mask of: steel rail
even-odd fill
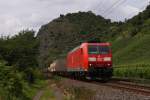
[[[134,84],[129,84],[131,83],[127,84],[129,83],[123,83],[115,82],[117,83],[113,82],[110,82],[103,85],[108,86],[110,87],[119,89],[124,90],[131,92],[132,92],[144,95],[149,96],[150,96],[150,88],[138,85]]]

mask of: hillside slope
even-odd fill
[[[112,47],[113,51],[114,63],[116,65],[133,64],[145,63],[149,63],[150,61],[150,51],[149,53],[150,47],[149,43],[150,41],[150,6],[148,6],[146,10],[140,13],[136,16],[122,23],[121,22],[117,22],[111,23],[111,21],[107,20],[100,16],[97,16],[91,12],[81,12],[64,15],[60,15],[60,17],[52,21],[47,24],[42,26],[38,33],[37,37],[38,37],[40,41],[39,54],[40,54],[39,58],[39,62],[40,66],[45,66],[45,67],[55,59],[63,57],[67,54],[68,50],[69,51],[80,44],[80,43],[92,40],[97,40],[102,42],[106,42],[107,41],[112,42],[113,46]]]
[[[117,46],[117,49],[114,47],[116,50],[114,53],[114,60],[115,64],[138,64],[142,63],[142,64],[146,63],[150,63],[150,50],[149,52],[150,48],[150,35],[146,35],[142,36],[138,35],[137,36],[129,39],[128,40],[126,39],[118,41],[116,41],[112,44],[115,46]]]
[[[60,15],[60,17],[47,24],[42,26],[38,33],[37,37],[38,37],[40,41],[40,45],[39,50],[40,50],[40,54],[39,58],[40,66],[49,66],[46,64],[48,64],[55,59],[62,57],[64,57],[67,53],[69,51],[80,44],[81,43],[87,41],[96,40],[103,41],[107,41],[110,36],[114,35],[115,32],[111,32],[113,28],[113,30],[116,30],[117,29],[116,24],[110,22],[110,20],[107,20],[100,16],[97,16],[91,12],[77,12],[79,13],[75,13],[64,15]]]
[[[116,65],[127,64],[143,64],[147,63],[150,64],[150,30],[150,6],[148,6],[146,10],[138,15],[129,20],[122,26],[123,28],[123,30],[118,34],[121,34],[117,36],[116,40],[113,41],[113,46],[114,58],[114,62]]]

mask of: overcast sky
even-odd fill
[[[92,11],[98,15],[102,15],[103,17],[111,19],[114,21],[124,21],[126,17],[127,18],[130,18],[135,15],[144,10],[148,4],[149,4],[150,0],[0,0],[0,35],[13,35],[17,33],[19,31],[25,29],[33,29],[37,31],[41,26],[42,25],[47,23],[53,19],[59,17],[60,14],[72,13],[74,12],[83,11],[87,11],[91,10]]]

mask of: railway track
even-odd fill
[[[106,83],[104,83],[97,81],[90,81],[90,83],[98,85],[108,86],[112,88],[117,89],[123,90],[135,93],[147,96],[150,96],[150,86],[142,85],[144,84],[139,84],[132,82],[130,81],[132,80],[127,81],[129,80],[117,79],[112,79],[112,80]],[[89,81],[85,81],[84,79],[84,81],[82,80],[82,82],[88,82],[89,84]],[[81,80],[77,80],[80,81],[81,81]],[[75,80],[74,78],[73,80]]]
[[[113,88],[127,91],[132,92],[139,94],[146,95],[146,96],[150,96],[150,87],[149,86],[145,86],[140,84],[140,85],[135,83],[123,81],[110,81],[110,82],[102,84],[98,82],[96,82],[96,84],[101,85],[108,86]]]
[[[117,78],[119,79],[114,78],[116,79],[112,79],[111,81],[104,83],[103,83],[99,81],[91,81],[89,82],[93,84],[106,86],[116,89],[118,89],[134,93],[139,94],[146,96],[150,96],[150,85],[139,84],[137,83],[131,82],[131,80],[128,81],[126,78],[126,80],[122,79]],[[84,80],[83,82],[85,82]]]

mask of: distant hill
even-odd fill
[[[150,57],[150,53],[149,52],[150,48],[149,44],[150,40],[149,38],[150,33],[149,28],[150,30],[150,6],[148,6],[147,9],[138,15],[127,21],[123,23],[121,22],[114,22],[112,23],[109,19],[105,19],[102,17],[98,15],[98,16],[91,12],[92,11],[86,12],[70,13],[66,15],[60,15],[60,17],[56,19],[55,19],[47,24],[42,26],[39,31],[37,36],[40,41],[39,54],[40,54],[39,58],[40,66],[49,66],[47,65],[53,61],[53,60],[61,57],[65,57],[68,51],[69,51],[80,44],[82,42],[93,40],[97,40],[103,42],[104,42],[108,41],[113,43],[113,49],[114,61],[115,65],[129,63],[133,63],[141,61],[142,62],[149,62]]]
[[[92,40],[107,41],[109,37],[115,34],[116,33],[111,32],[112,29],[116,27],[116,24],[111,23],[110,20],[107,20],[100,16],[96,16],[96,15],[89,11],[90,12],[86,12],[70,13],[66,15],[60,15],[60,17],[56,19],[55,19],[47,24],[42,26],[38,33],[37,37],[39,38],[40,42],[40,48],[39,46],[40,53],[40,57],[39,57],[41,64],[43,64],[43,61],[45,64],[49,64],[52,61],[57,58],[64,57],[68,51],[69,51],[83,42]],[[42,66],[44,66],[43,65],[39,65]]]

